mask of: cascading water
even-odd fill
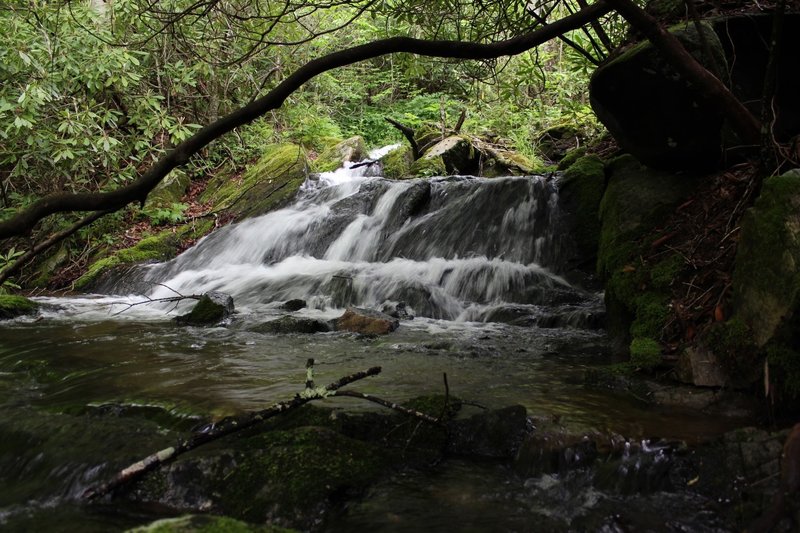
[[[557,190],[550,180],[540,177],[473,178],[457,177],[392,181],[369,175],[378,164],[350,165],[306,182],[292,206],[218,230],[170,263],[149,267],[134,279],[141,280],[133,287],[129,284],[113,287],[116,292],[149,292],[151,298],[219,290],[233,295],[237,308],[251,311],[297,297],[320,309],[353,305],[379,308],[385,302],[403,302],[419,316],[455,320],[493,320],[501,316],[541,315],[540,308],[558,304],[568,311],[588,298],[552,272],[558,270],[562,236],[557,235]],[[383,155],[379,152],[371,154],[373,160]]]

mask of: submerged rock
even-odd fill
[[[376,334],[381,335],[387,334],[393,331],[399,327],[399,320],[393,317],[377,311],[363,308],[348,308],[343,315],[334,321],[336,331],[348,331],[361,334],[372,335]]]
[[[234,305],[233,298],[229,294],[213,291],[203,295],[198,302],[190,312],[175,318],[175,321],[179,324],[185,325],[202,326],[215,325],[232,315],[234,311]]]
[[[465,419],[455,420],[449,423],[448,440],[448,452],[456,455],[484,459],[499,459],[510,460],[514,458],[528,430],[527,410],[519,404],[502,409],[486,411]]]
[[[278,319],[267,322],[256,327],[254,331],[261,333],[266,333],[289,334],[293,333],[308,334],[331,331],[331,326],[325,321],[309,318],[295,317],[287,315]]]
[[[126,533],[255,533],[291,533],[292,530],[270,525],[259,525],[251,524],[223,516],[205,515],[186,515],[174,518],[168,518],[155,521],[149,524],[128,530]]]
[[[411,320],[415,317],[409,312],[405,302],[399,301],[401,302],[387,302],[382,305],[381,312],[391,317],[403,320]]]

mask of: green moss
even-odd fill
[[[326,147],[312,163],[312,170],[315,172],[327,172],[335,170],[342,166],[345,161],[358,161],[364,159],[367,155],[367,151],[364,139],[360,136],[355,136],[348,139],[340,141],[332,145],[327,145]]]
[[[320,503],[350,491],[359,491],[379,477],[387,467],[387,460],[380,450],[363,442],[345,437],[328,429],[316,427],[304,427],[289,431],[272,431],[251,437],[245,444],[254,451],[242,456],[240,464],[225,480],[225,487],[220,489],[222,496],[222,505],[227,514],[244,519],[258,520],[263,519],[265,509],[277,507],[285,513],[307,513]]]
[[[574,216],[575,223],[571,231],[581,257],[594,258],[597,252],[601,228],[599,217],[599,207],[605,186],[605,172],[603,160],[595,156],[586,156],[575,161],[564,173],[559,182],[559,194],[562,198],[565,206]]]
[[[304,151],[300,146],[292,144],[275,144],[267,147],[262,157],[254,164],[247,168],[240,178],[221,174],[212,181],[201,196],[199,201],[211,203],[213,211],[225,210],[237,217],[256,216],[285,205],[292,199],[308,175],[308,162]]]
[[[748,326],[737,316],[727,321],[714,324],[708,331],[703,340],[708,349],[715,355],[726,372],[736,384],[748,384],[753,382],[754,377],[758,375],[759,351],[754,342],[752,332]]]
[[[189,313],[175,318],[175,321],[180,324],[197,325],[201,326],[215,324],[219,322],[228,315],[224,305],[215,302],[206,295],[203,295]]]
[[[773,335],[784,319],[800,306],[800,175],[788,172],[785,176],[771,177],[764,182],[761,194],[751,209],[747,211],[741,222],[741,235],[736,257],[733,280],[735,313],[751,327],[757,344],[764,345]]]
[[[127,533],[289,533],[293,530],[267,525],[253,525],[227,517],[208,515],[187,515],[181,517],[158,520],[150,524],[129,530]]]
[[[134,246],[130,248],[120,250],[110,256],[102,258],[91,264],[87,272],[75,282],[75,289],[84,289],[97,279],[101,274],[112,268],[122,265],[130,265],[152,261],[166,261],[176,256],[183,242],[201,237],[213,229],[215,223],[211,220],[205,220],[197,223],[189,223],[178,227],[165,230],[153,236],[145,237]]]
[[[448,174],[445,164],[441,156],[428,157],[426,156],[413,162],[410,168],[410,174],[416,177],[427,177],[444,176]]]
[[[656,367],[662,363],[662,349],[660,343],[650,338],[636,337],[631,341],[630,348],[630,363],[637,367],[646,369]]]
[[[566,170],[571,166],[579,159],[583,157],[586,153],[586,147],[582,146],[571,149],[567,152],[558,165],[558,170]]]
[[[646,291],[634,297],[635,317],[630,329],[631,334],[634,338],[641,337],[659,338],[663,327],[668,316],[668,297],[656,292]]]
[[[413,158],[411,148],[406,145],[389,152],[381,161],[383,165],[383,176],[390,179],[399,179],[411,176],[411,167],[413,163]]]
[[[38,308],[38,304],[27,298],[21,296],[11,295],[4,295],[0,294],[0,319],[7,319],[36,312]]]
[[[673,282],[678,275],[685,267],[685,260],[678,254],[674,254],[654,265],[650,271],[650,279],[653,287],[660,289],[666,289],[671,286]]]

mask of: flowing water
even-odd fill
[[[653,435],[697,441],[729,429],[729,422],[686,412],[658,409],[583,384],[585,369],[608,359],[604,334],[597,326],[603,313],[601,296],[567,282],[561,269],[568,236],[560,235],[557,182],[543,177],[474,178],[454,177],[394,182],[370,174],[376,164],[319,175],[306,183],[292,206],[218,230],[171,262],[133,269],[94,295],[81,298],[41,298],[42,316],[8,322],[0,334],[0,530],[116,531],[163,516],[164,510],[138,507],[79,506],[75,498],[83,489],[119,466],[161,448],[204,421],[265,406],[294,395],[304,384],[306,358],[315,357],[319,383],[379,364],[383,374],[358,388],[397,401],[442,391],[442,372],[447,374],[452,394],[496,408],[519,403],[538,416],[558,417],[566,427],[622,434],[635,440]],[[498,466],[453,463],[436,474],[403,473],[381,483],[331,527],[338,530],[411,530],[423,522],[429,531],[446,531],[460,520],[466,530],[531,530],[525,524],[542,522],[547,529],[600,528],[616,506],[637,501],[640,525],[656,528],[662,506],[688,507],[680,495],[624,497],[612,491],[602,492],[577,474],[522,479]],[[388,336],[372,339],[348,334],[278,335],[255,332],[257,325],[286,314],[279,305],[297,297],[309,303],[298,315],[330,320],[350,305],[380,309],[403,301],[414,317]],[[180,328],[170,321],[190,305],[141,301],[215,290],[232,294],[238,312],[225,328]],[[339,399],[335,405],[351,409],[372,408]]]

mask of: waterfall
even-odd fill
[[[380,164],[348,165],[334,172],[324,173],[305,182],[292,206],[219,229],[172,261],[148,267],[144,277],[153,298],[173,295],[175,290],[185,294],[215,290],[232,294],[238,308],[256,309],[299,297],[318,309],[354,305],[379,308],[383,303],[404,301],[418,316],[456,320],[482,320],[504,306],[540,306],[577,303],[583,296],[558,275],[560,238],[557,232],[558,198],[556,186],[542,176],[487,178],[463,176],[395,181],[374,175]],[[372,153],[375,160],[383,154]]]

